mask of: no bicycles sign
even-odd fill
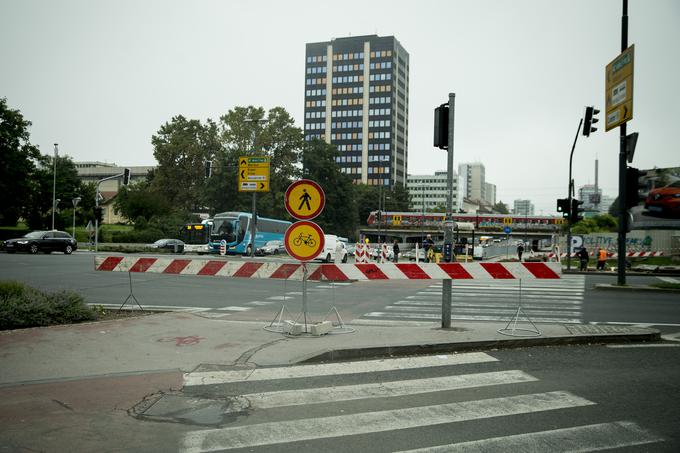
[[[301,261],[310,261],[317,257],[324,248],[324,234],[321,228],[315,223],[308,221],[321,213],[325,204],[325,195],[323,189],[314,181],[303,179],[291,184],[286,191],[284,200],[286,208],[290,215],[299,220],[287,229],[284,240],[285,247],[289,255]]]

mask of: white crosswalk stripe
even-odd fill
[[[520,303],[524,314],[534,322],[567,323],[582,323],[582,305],[585,289],[585,277],[581,275],[565,275],[561,279],[553,281],[534,280],[505,282],[492,281],[487,283],[454,281],[452,287],[452,320],[489,321],[509,321],[515,314]],[[434,322],[441,319],[442,284],[438,282],[414,294],[405,296],[401,299],[386,306],[381,310],[367,313],[351,322],[355,324],[371,324],[371,320],[402,320],[406,323],[429,321]]]
[[[349,436],[367,436],[407,429],[430,429],[434,426],[466,422],[471,423],[561,411],[587,410],[598,403],[567,391],[542,387],[539,392],[531,392],[531,387],[538,384],[537,378],[520,370],[497,370],[502,364],[486,353],[461,354],[266,368],[237,371],[188,373],[185,377],[185,387],[205,394],[204,385],[219,385],[211,388],[215,395],[232,395],[234,402],[226,412],[240,416],[228,418],[230,425],[190,431],[181,436],[179,452],[192,453],[259,447],[285,449],[277,446],[297,442],[333,439],[334,445],[343,445],[343,451],[356,451]],[[402,452],[454,452],[555,451],[556,444],[564,452],[587,452],[664,442],[662,438],[630,421],[622,420],[597,420],[575,426],[554,426],[556,419],[568,425],[570,418],[545,415],[546,425],[513,423],[508,435],[484,437],[484,430],[472,430],[476,439],[453,444],[428,446]],[[315,384],[339,373],[346,375],[341,385],[315,387]],[[232,390],[250,388],[254,385],[261,385],[268,389],[282,387],[288,389],[238,394]],[[421,368],[435,373],[435,377],[417,378],[412,372]],[[484,366],[483,372],[457,372],[460,366]],[[469,400],[459,395],[474,396],[481,387],[488,389],[482,398]],[[421,441],[429,442],[428,436],[413,435],[414,442],[409,444],[412,449]],[[374,373],[387,373],[377,382]],[[259,415],[254,421],[247,420],[250,413]],[[299,444],[295,450],[306,451],[303,444]],[[343,410],[334,410],[333,405],[342,405]],[[357,404],[354,411],[347,404]],[[325,408],[325,413],[314,412]]]

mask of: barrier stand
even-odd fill
[[[121,306],[120,306],[118,311],[121,311],[131,297],[135,302],[136,302],[142,312],[144,311],[141,305],[134,295],[133,293],[132,284],[131,273],[132,272],[128,271],[130,292],[129,294]],[[132,310],[133,312],[134,310],[134,304]]]
[[[288,312],[289,316],[291,314],[287,309],[285,305],[282,305],[280,310],[277,313],[274,318],[269,325],[264,327],[264,330],[277,333],[284,333],[284,324],[283,320],[284,312]]]
[[[497,332],[503,335],[517,337],[531,337],[542,336],[540,331],[533,322],[521,309],[521,286],[522,280],[519,278],[519,297],[517,310],[514,316],[507,324],[504,328],[496,330]],[[517,323],[520,322],[520,312],[527,323],[530,323],[533,329],[517,327]],[[512,328],[508,327],[512,324]]]

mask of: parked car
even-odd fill
[[[650,190],[645,201],[645,209],[651,213],[665,215],[680,216],[680,179],[663,187]]]
[[[184,253],[184,242],[180,240],[176,239],[160,239],[153,243],[149,245],[150,248],[157,249],[173,251],[175,253]]]
[[[340,260],[342,263],[346,263],[348,259],[348,253],[345,241],[338,237],[337,235],[325,234],[324,239],[325,244],[323,249],[315,259],[316,260],[321,260],[327,263],[335,261],[336,255],[336,250],[339,250],[340,254]]]
[[[4,247],[7,253],[14,253],[17,251],[25,251],[34,254],[41,252],[48,254],[54,251],[62,252],[65,254],[70,254],[77,249],[77,241],[69,234],[62,231],[53,230],[51,231],[35,231],[28,233],[21,238],[7,240]]]
[[[400,254],[400,260],[402,259],[411,261],[415,261],[416,259],[416,249],[414,248],[412,249]],[[425,260],[425,250],[422,248],[418,248],[418,260],[422,262],[423,261]]]
[[[372,257],[375,261],[380,259],[381,249],[378,247],[376,247],[372,249]],[[388,261],[392,261],[394,256],[393,249],[391,245],[387,245],[387,259]]]
[[[286,249],[283,241],[277,240],[267,241],[263,246],[256,249],[256,255],[273,255],[284,254],[286,253]]]

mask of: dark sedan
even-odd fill
[[[48,254],[54,251],[70,254],[77,249],[77,242],[71,235],[65,232],[53,230],[54,231],[33,231],[18,239],[11,239],[5,242],[5,251],[8,253],[13,253],[17,251],[25,251],[34,254],[41,252]]]
[[[149,245],[150,248],[170,251],[176,253],[184,253],[184,242],[180,240],[176,239],[160,239],[153,243]]]

